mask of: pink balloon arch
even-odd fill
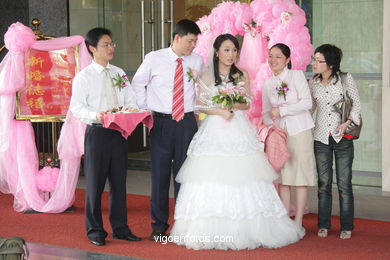
[[[203,33],[199,36],[197,46],[194,51],[203,57],[205,63],[211,51],[212,45],[215,39],[218,35],[227,33],[244,36],[238,66],[248,72],[251,81],[253,101],[251,108],[247,114],[252,124],[256,126],[261,118],[262,102],[261,88],[264,80],[271,76],[271,72],[267,63],[268,48],[277,43],[283,43],[289,46],[291,50],[291,55],[292,69],[303,70],[305,71],[307,66],[311,61],[311,57],[315,51],[310,41],[309,29],[305,26],[306,20],[304,11],[296,4],[294,0],[255,0],[251,4],[236,2],[223,2],[213,9],[210,14],[199,19],[197,23]]]

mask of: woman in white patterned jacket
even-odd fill
[[[329,44],[325,44],[318,47],[315,51],[313,62],[314,77],[310,84],[313,100],[313,106],[316,111],[316,119],[314,131],[314,147],[318,176],[318,237],[326,237],[331,226],[333,159],[333,154],[335,158],[337,184],[339,192],[341,229],[340,238],[345,239],[351,238],[352,231],[354,227],[354,200],[352,188],[352,166],[354,155],[354,147],[352,137],[344,133],[349,125],[353,122],[358,125],[360,124],[360,116],[361,104],[357,88],[351,74],[347,73],[343,84],[352,100],[353,100],[352,109],[347,121],[342,124],[340,114],[333,109],[333,105],[343,98],[343,87],[340,72],[340,64],[342,57],[342,51],[338,47]]]

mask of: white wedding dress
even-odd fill
[[[245,113],[239,110],[234,112],[234,117],[228,121],[217,115],[209,115],[203,120],[189,147],[186,159],[176,179],[181,185],[175,208],[174,223],[170,235],[173,242],[194,249],[231,249],[235,250],[246,249],[253,249],[258,247],[277,248],[299,241],[305,234],[304,228],[298,226],[289,218],[272,182],[278,177],[268,162],[263,151],[263,145],[258,139],[255,131],[247,119]],[[216,92],[218,87],[212,86]]]

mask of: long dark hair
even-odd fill
[[[233,35],[229,34],[220,34],[215,40],[213,45],[214,49],[213,62],[214,67],[215,85],[218,85],[222,83],[222,80],[220,76],[219,69],[219,58],[218,58],[216,53],[220,48],[223,42],[227,40],[230,40],[239,51],[239,45],[238,41]],[[229,82],[234,82],[233,74],[234,76],[237,72],[240,76],[243,76],[243,72],[236,67],[234,63],[233,63],[230,69],[229,76]]]
[[[274,48],[278,48],[283,54],[286,58],[286,59],[290,58],[291,54],[291,51],[289,47],[285,44],[281,43],[278,43],[274,45],[270,48],[270,50]],[[290,69],[291,69],[292,65],[291,60],[291,58],[288,64],[287,63],[287,68]]]
[[[314,53],[319,53],[323,55],[325,59],[326,63],[331,69],[332,71],[330,77],[331,78],[336,77],[336,83],[339,79],[338,73],[340,72],[340,65],[342,58],[343,55],[342,50],[334,45],[330,44],[324,44],[316,48]],[[322,80],[322,75],[318,73],[314,75],[314,78],[318,78]]]

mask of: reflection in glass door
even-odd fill
[[[88,30],[94,27],[100,26],[109,28],[113,33],[113,37],[117,45],[115,56],[112,62],[125,70],[131,78],[141,63],[144,55],[151,51],[169,46],[173,27],[176,22],[182,19],[190,19],[195,21],[201,17],[210,13],[213,7],[214,7],[223,0],[114,0],[69,0],[70,32],[71,35],[85,35]],[[243,0],[240,2],[249,2]]]
[[[69,0],[69,9],[70,35],[85,35],[89,29],[99,26],[109,28],[113,33],[113,39],[117,45],[112,63],[124,69],[129,77],[131,79],[142,62],[145,55],[151,51],[170,46],[172,32],[174,24],[178,21],[185,18],[190,19],[195,21],[201,17],[210,13],[213,7],[214,7],[223,0],[116,0]],[[131,147],[137,150],[145,150],[146,140],[146,131],[141,129],[137,129],[130,138]]]

